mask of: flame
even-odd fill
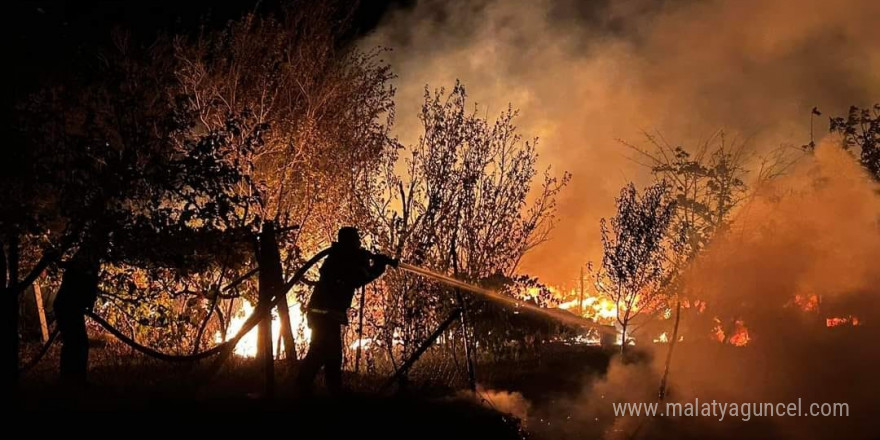
[[[746,346],[749,342],[750,338],[747,327],[740,321],[736,321],[734,333],[730,338],[729,341],[730,344],[735,346],[740,347]]]
[[[667,334],[667,332],[663,332],[659,337],[654,339],[653,342],[656,343],[667,343],[669,342]]]
[[[847,317],[838,317],[826,318],[826,327],[830,328],[849,325],[854,326],[859,326],[860,324],[859,318],[851,315]]]
[[[575,343],[583,345],[593,346],[597,346],[601,345],[601,338],[598,332],[592,332],[585,335],[579,335],[574,338]]]
[[[526,296],[529,297],[533,298],[538,297],[541,291],[542,290],[536,287],[531,287],[526,289]],[[550,288],[551,292],[556,293],[554,289]]]
[[[728,339],[722,326],[720,318],[714,317],[715,325],[710,336],[717,341],[723,343],[726,339],[729,344],[739,347],[742,347],[748,345],[751,339],[747,328],[743,320],[736,320],[734,323],[734,328],[731,336]]]
[[[363,349],[369,349],[373,345],[374,341],[372,338],[368,338],[357,339],[352,342],[349,347],[351,349],[356,349],[359,347]]]
[[[350,349],[356,349],[359,347],[365,350],[372,348],[374,346],[381,347],[387,345],[383,340],[366,337],[360,339],[355,339],[349,346]],[[392,340],[392,346],[403,346],[404,344],[403,340],[396,336]]]
[[[551,286],[547,286],[543,288],[531,287],[521,290],[515,294],[519,299],[526,300],[532,300],[539,297],[543,289],[545,289],[550,292],[551,298],[550,304],[555,304],[555,307],[572,312],[584,318],[592,320],[598,323],[604,323],[609,324],[616,320],[617,314],[617,308],[615,302],[606,296],[589,296],[585,295],[581,304],[580,293],[577,289],[571,289],[567,291],[563,289]]]
[[[556,308],[565,310],[600,324],[609,325],[615,325],[617,321],[617,306],[615,302],[606,296],[599,295],[593,296],[584,296],[581,300],[581,292],[577,289],[566,290],[550,286],[542,288],[530,287],[514,293],[521,299],[528,300],[539,297],[544,289],[550,292],[551,298],[550,304],[555,304]],[[598,346],[602,344],[600,334],[594,329],[587,333],[559,340],[567,345],[581,345]],[[621,345],[623,341],[619,328],[616,332],[616,345]],[[635,345],[635,340],[631,335],[627,335],[627,345]],[[357,340],[352,347],[357,347]]]
[[[716,324],[713,328],[711,333],[711,337],[718,342],[723,342],[725,339],[725,335],[723,330],[720,324],[720,322],[716,317]]]
[[[707,306],[707,302],[699,300],[694,300],[692,304],[687,298],[683,298],[681,304],[682,308],[687,309],[693,308],[696,309],[698,313],[704,313]]]
[[[257,327],[254,328],[241,338],[234,349],[234,353],[239,356],[249,358],[256,357],[258,350],[258,336]],[[228,337],[237,334],[256,308],[247,299],[242,299],[242,307],[232,316],[227,332]],[[295,299],[290,303],[290,310],[291,328],[295,330],[301,329],[301,339],[307,343],[310,339],[311,333],[306,318]],[[280,339],[280,320],[276,311],[272,311],[271,330],[276,357],[281,357],[282,348],[278,343]],[[217,331],[214,338],[217,343],[224,342],[221,332]]]
[[[798,306],[802,310],[806,312],[818,312],[819,306],[819,298],[817,294],[806,295],[796,294],[793,301],[796,306]]]
[[[580,315],[585,318],[591,319],[597,322],[608,322],[617,318],[617,308],[615,302],[608,298],[603,296],[590,296],[584,298],[582,310],[580,310]],[[578,311],[581,305],[576,292],[572,291],[571,295],[575,296],[575,299],[558,304],[558,308],[571,311]]]
[[[574,345],[601,346],[601,338],[599,333],[594,329],[592,329],[584,334],[579,334],[573,337],[567,338],[553,338],[551,341],[561,342],[569,346]]]

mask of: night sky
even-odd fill
[[[131,32],[136,41],[147,44],[159,34],[165,32],[192,32],[202,25],[217,27],[250,11],[277,11],[284,2],[275,0],[254,1],[158,0],[154,1],[59,1],[11,2],[3,15],[6,50],[10,62],[5,63],[11,71],[3,75],[12,79],[15,87],[7,88],[5,104],[10,103],[45,80],[64,73],[76,58],[93,54],[95,50],[109,43],[111,31],[117,28]],[[394,8],[411,8],[415,0],[369,0],[357,3],[353,29],[348,38],[353,39],[374,28],[385,13]]]

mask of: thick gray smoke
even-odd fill
[[[743,0],[683,1],[623,0],[612,1],[546,0],[503,1],[422,0],[413,7],[391,13],[377,31],[362,43],[366,46],[382,45],[392,48],[390,60],[398,76],[398,133],[405,142],[418,138],[416,115],[425,85],[434,89],[462,80],[472,97],[488,115],[502,111],[510,102],[522,111],[519,123],[523,133],[541,137],[539,148],[544,164],[573,172],[574,180],[561,201],[559,222],[552,241],[529,254],[523,269],[552,283],[564,283],[577,276],[578,266],[596,257],[599,247],[597,219],[612,214],[614,196],[626,181],[645,181],[646,171],[631,161],[615,139],[639,142],[641,130],[660,130],[671,143],[692,144],[722,127],[764,150],[784,144],[802,145],[810,140],[810,110],[817,105],[826,115],[843,113],[850,104],[867,105],[880,98],[880,2],[872,0]],[[816,118],[817,139],[827,130],[827,119]]]

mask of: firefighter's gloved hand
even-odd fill
[[[383,254],[375,254],[374,256],[376,264],[384,266],[391,266],[396,268],[399,264],[399,260]]]

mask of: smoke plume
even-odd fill
[[[876,308],[859,306],[860,302],[878,304],[880,280],[880,187],[836,141],[829,139],[820,143],[814,155],[803,159],[787,174],[757,189],[755,197],[744,205],[730,226],[702,255],[686,275],[688,290],[705,298],[723,314],[770,320],[754,324],[770,325],[779,318],[775,312],[786,307],[800,312],[804,307],[793,302],[798,294],[804,302],[813,295],[822,301],[810,308],[819,315],[847,313],[862,314],[862,323],[877,326],[866,314],[876,317],[880,312]]]
[[[880,3],[872,0],[709,0],[657,1],[643,0],[603,1],[553,0],[505,1],[421,0],[410,8],[394,11],[362,45],[392,47],[389,60],[399,76],[397,131],[403,142],[416,140],[418,134],[415,116],[426,84],[431,88],[449,87],[460,78],[482,110],[492,116],[510,103],[521,110],[520,127],[527,135],[540,137],[539,150],[545,165],[573,172],[573,181],[561,200],[558,226],[550,242],[529,254],[522,269],[552,283],[565,283],[577,276],[578,266],[596,257],[599,248],[598,219],[613,213],[613,197],[627,181],[645,182],[648,172],[631,161],[615,139],[639,142],[641,130],[660,130],[671,143],[690,145],[722,128],[753,144],[760,152],[784,144],[801,145],[810,141],[810,111],[815,105],[826,114],[842,114],[849,105],[867,105],[880,98],[880,26]],[[814,130],[818,139],[827,129],[827,119],[817,116]]]
[[[685,292],[709,300],[709,306],[701,313],[691,308],[682,318],[683,343],[678,343],[671,367],[667,401],[685,403],[694,401],[727,403],[802,403],[846,403],[849,417],[718,417],[615,417],[612,402],[657,402],[659,379],[663,371],[668,344],[651,344],[651,334],[636,334],[636,348],[644,357],[626,362],[614,357],[605,375],[594,376],[585,368],[582,392],[546,405],[533,406],[529,414],[530,427],[545,438],[790,438],[799,439],[832,438],[845,433],[847,438],[872,438],[878,427],[873,415],[880,409],[880,400],[874,391],[880,386],[876,371],[880,355],[873,347],[880,334],[880,270],[880,187],[833,138],[821,141],[815,153],[796,164],[788,174],[759,188],[729,226],[685,274]],[[746,347],[724,345],[709,339],[709,329],[696,324],[713,316],[742,318],[752,339]],[[826,327],[826,317],[858,316],[859,326]],[[794,302],[795,295],[819,297],[822,301],[807,309]]]

